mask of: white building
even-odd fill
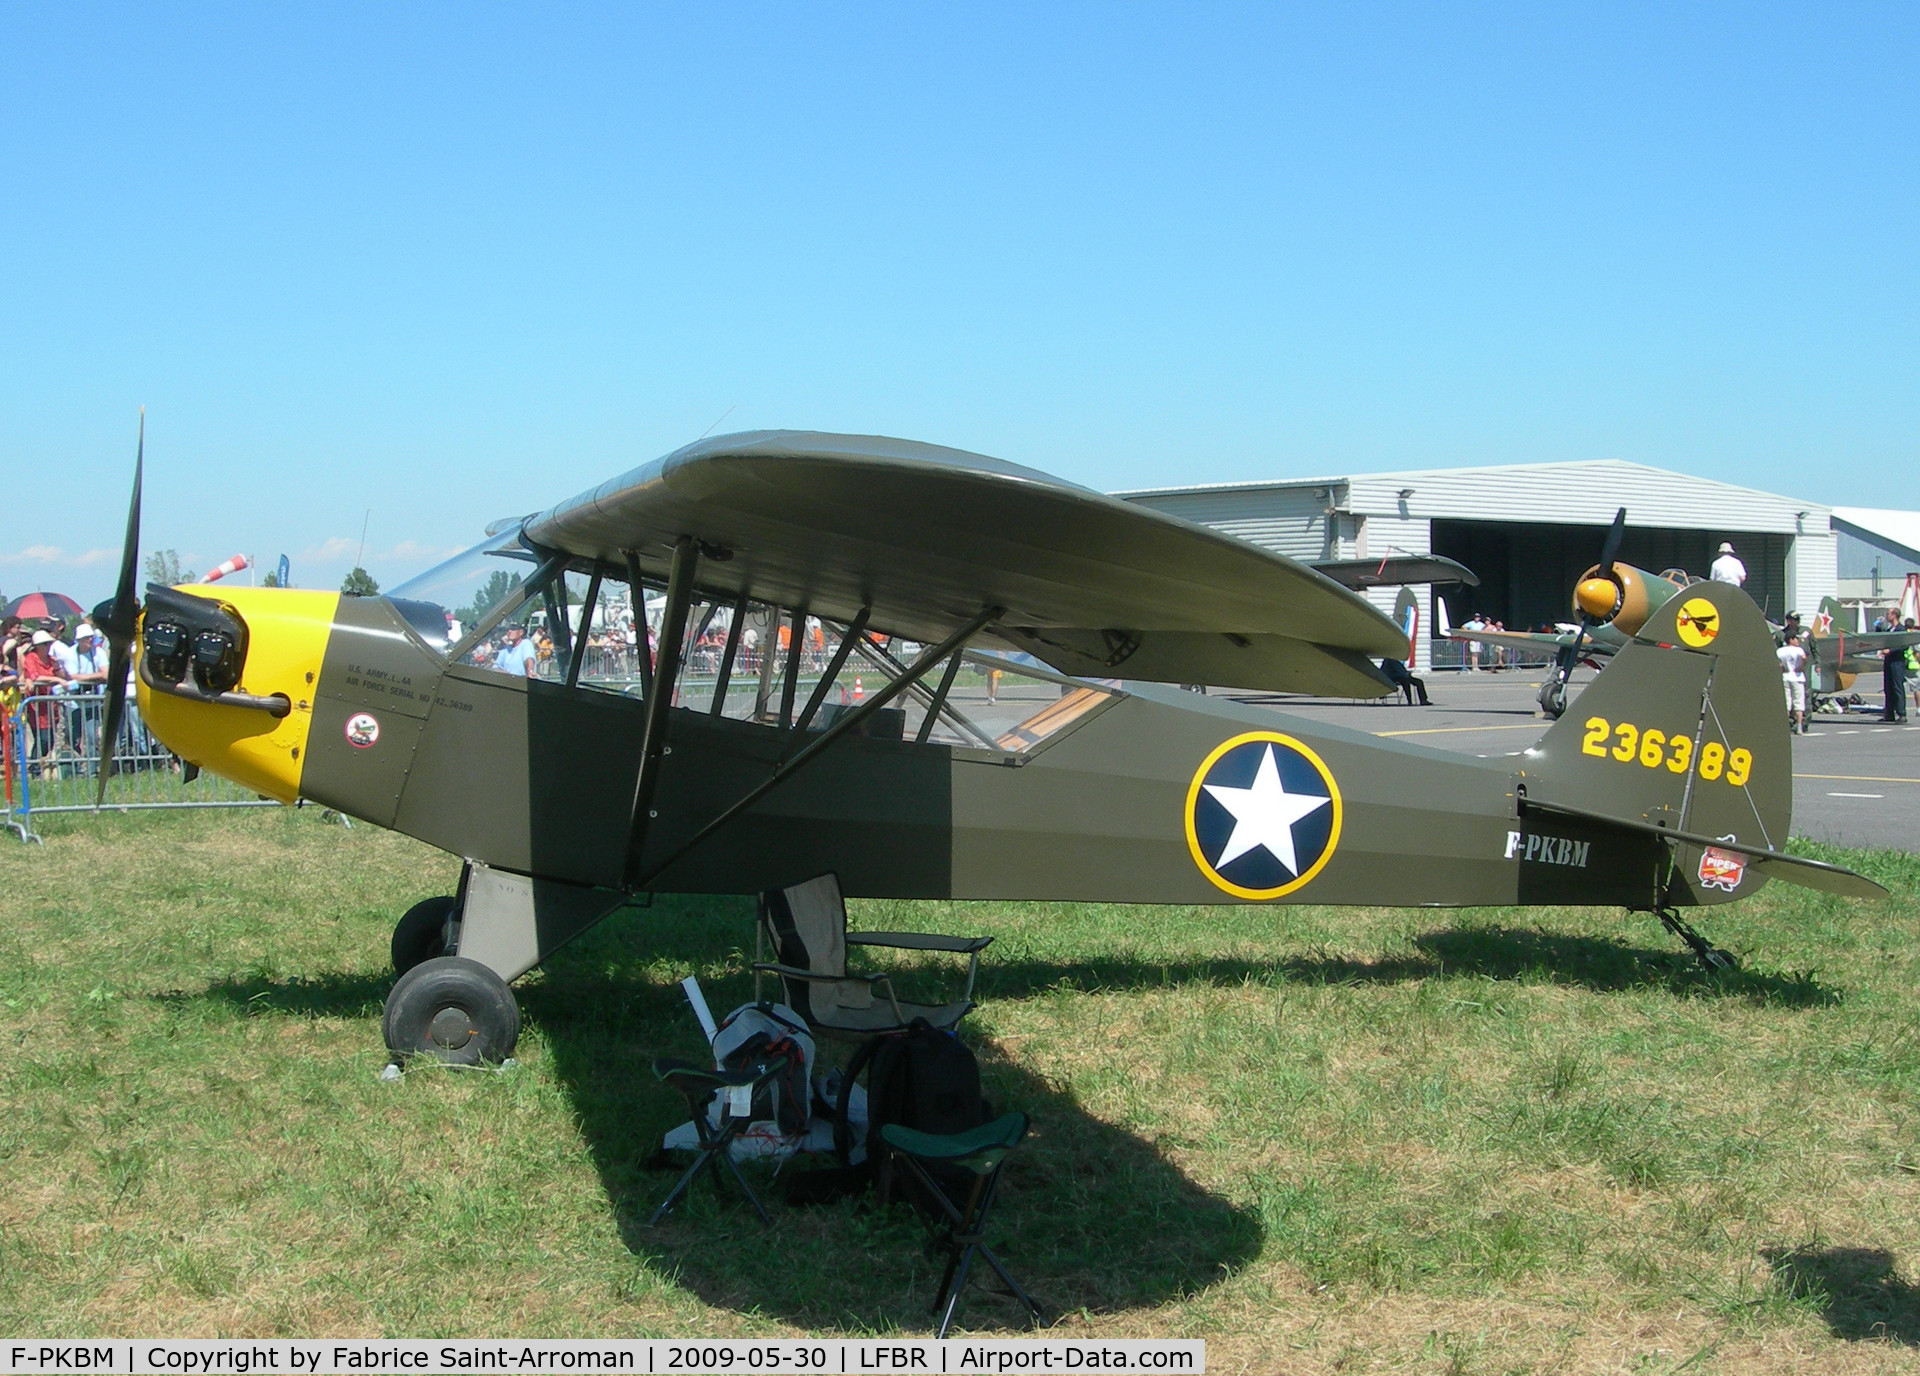
[[[1869,614],[1857,620],[1854,630],[1871,626],[1873,612],[1897,602],[1907,575],[1920,572],[1920,512],[1848,507],[1833,508],[1833,522],[1837,543],[1838,596],[1843,605]]]
[[[1204,485],[1122,492],[1114,495],[1234,534],[1303,561],[1431,553],[1459,560],[1481,578],[1477,590],[1455,584],[1434,589],[1456,627],[1476,610],[1512,629],[1530,629],[1569,619],[1572,588],[1579,574],[1597,561],[1606,528],[1621,505],[1628,509],[1621,560],[1657,573],[1674,567],[1704,577],[1719,542],[1730,541],[1750,573],[1746,588],[1774,620],[1795,609],[1810,615],[1821,597],[1837,593],[1836,539],[1831,507],[1623,461],[1604,460],[1474,468],[1439,469],[1294,480]],[[1390,608],[1397,589],[1383,588],[1369,594],[1384,609]]]

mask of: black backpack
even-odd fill
[[[934,1134],[958,1133],[981,1125],[991,1116],[982,1095],[977,1059],[953,1032],[936,1029],[923,1018],[915,1018],[904,1033],[873,1038],[859,1048],[847,1066],[836,1116],[836,1145],[844,1161],[850,1155],[851,1139],[846,1120],[846,1106],[852,1084],[862,1069],[867,1069],[867,1158],[881,1203],[888,1202],[897,1184],[912,1182],[894,1171],[879,1131],[888,1122]],[[906,1194],[930,1213],[937,1210],[917,1189]],[[950,1182],[936,1169],[943,1186],[963,1187],[963,1180]]]

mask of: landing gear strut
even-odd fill
[[[1712,945],[1673,909],[1659,909],[1656,914],[1665,928],[1683,941],[1706,969],[1717,972],[1738,970],[1739,960],[1730,953]]]

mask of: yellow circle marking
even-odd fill
[[[1716,638],[1719,628],[1720,612],[1708,599],[1696,597],[1685,602],[1680,609],[1677,619],[1677,630],[1681,641],[1692,648],[1704,648]]]
[[[1192,778],[1185,805],[1184,826],[1191,855],[1200,871],[1217,887],[1236,896],[1252,900],[1270,900],[1297,890],[1315,878],[1334,853],[1340,838],[1343,819],[1343,801],[1333,774],[1318,754],[1303,742],[1289,735],[1268,731],[1253,731],[1230,738],[1207,755]],[[1206,776],[1215,763],[1227,753],[1239,746],[1254,741],[1277,743],[1296,751],[1311,763],[1329,790],[1331,821],[1329,835],[1321,854],[1307,870],[1286,884],[1270,889],[1253,889],[1234,884],[1218,873],[1206,859],[1198,841],[1194,823],[1195,808]]]

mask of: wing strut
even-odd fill
[[[625,872],[630,878],[636,873],[652,813],[652,803],[666,745],[668,709],[676,689],[699,549],[692,536],[683,536],[675,544],[668,579],[666,600],[659,643],[659,657],[647,689],[640,764],[631,811]],[[628,556],[637,565],[635,555]]]
[[[643,875],[630,881],[629,887],[642,890],[691,851],[844,736],[850,733],[920,680],[950,654],[954,654],[983,627],[1005,614],[1001,607],[986,607],[938,644],[926,648],[903,673],[886,683],[854,710],[836,718],[824,731],[788,760],[777,766],[770,776],[716,816],[666,858]],[[662,646],[663,665],[667,651],[664,639]],[[643,829],[635,834],[644,841]],[[668,614],[673,614],[670,596]],[[642,816],[637,808],[636,823]]]
[[[733,607],[725,650],[719,668],[709,711],[712,716],[724,716],[724,708],[729,684],[744,626],[748,598],[744,590],[736,600]]]
[[[798,738],[804,734],[816,715],[832,685],[839,675],[855,642],[864,636],[871,608],[863,608],[844,632],[831,660],[806,703],[794,728],[793,737]]]
[[[793,724],[793,711],[801,662],[804,651],[804,640],[808,609],[803,605],[789,610],[789,648],[782,684],[779,711],[779,725],[783,731]]]
[[[913,687],[914,695],[924,706],[928,715],[935,717],[944,715],[960,730],[980,742],[982,748],[992,750],[999,749],[996,739],[982,730],[950,703],[918,682]],[[870,638],[863,637],[856,645],[856,649],[878,669],[892,677],[897,677],[907,671],[887,650],[874,644]]]
[[[650,701],[653,695],[654,663],[646,606],[646,593],[636,550],[627,550],[624,554],[630,588],[631,609],[634,617],[635,653],[640,672],[643,698]]]
[[[573,653],[568,662],[565,684],[570,689],[576,687],[586,655],[591,629],[591,619],[597,603],[602,581],[602,570],[596,562],[583,603],[579,629],[573,640]]]
[[[966,655],[962,648],[956,651],[950,658],[915,737],[916,745],[927,742],[949,697],[951,688]]]

